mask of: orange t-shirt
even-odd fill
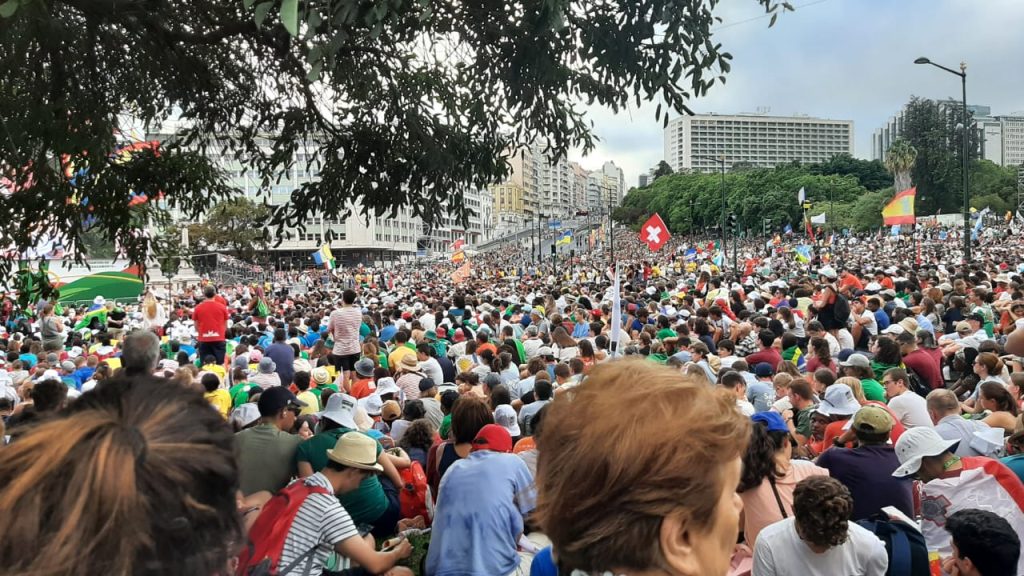
[[[488,343],[477,346],[477,352],[476,352],[478,356],[482,354],[485,350],[490,350],[494,356],[498,355],[497,347],[493,343],[489,342]]]
[[[533,436],[528,436],[520,439],[515,445],[513,449],[513,453],[516,454],[537,448]]]
[[[376,389],[376,384],[372,378],[362,378],[364,379],[359,379],[353,382],[351,389],[351,394],[356,400],[369,396],[373,394]]]

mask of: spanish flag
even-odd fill
[[[914,206],[916,194],[916,186],[897,194],[885,207],[882,212],[884,225],[889,226],[915,223],[915,211]]]

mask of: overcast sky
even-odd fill
[[[854,120],[855,157],[870,158],[872,133],[914,95],[931,98],[961,97],[959,78],[931,66],[912,64],[919,55],[954,69],[966,60],[969,104],[991,105],[993,114],[1024,113],[1024,0],[790,0],[797,10],[781,14],[775,26],[768,29],[768,18],[756,18],[764,12],[756,0],[723,0],[714,13],[724,19],[714,36],[733,57],[733,66],[725,84],[716,84],[706,97],[691,101],[690,108],[697,113],[742,113],[768,108],[772,115],[804,114],[825,118]],[[589,115],[601,141],[588,157],[570,154],[587,168],[597,168],[608,158],[624,169],[628,188],[637,184],[637,176],[663,159],[662,124],[654,119],[654,103],[615,114],[603,108],[592,108]]]

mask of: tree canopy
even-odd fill
[[[732,58],[712,36],[716,3],[685,0],[508,2],[305,0],[191,0],[187,2],[151,2],[144,0],[8,0],[0,4],[0,134],[1,213],[8,219],[0,234],[0,245],[26,249],[39,229],[57,230],[71,254],[82,257],[82,233],[90,221],[104,237],[127,246],[132,262],[142,262],[150,245],[146,235],[135,233],[139,221],[151,225],[172,208],[196,219],[207,207],[234,194],[226,173],[209,158],[214,152],[238,159],[262,186],[266,197],[302,153],[318,176],[291,192],[289,202],[273,206],[267,225],[278,231],[302,226],[310,212],[341,220],[357,205],[364,216],[391,214],[406,206],[429,222],[445,214],[467,217],[461,191],[500,181],[509,172],[504,154],[531,141],[539,141],[555,157],[574,147],[590,151],[595,141],[582,106],[596,103],[617,111],[632,101],[658,101],[656,116],[689,112],[685,103],[725,79]],[[145,134],[171,119],[178,128],[173,139],[127,156],[118,152],[137,124]],[[790,4],[755,0],[773,19]],[[145,194],[152,201],[128,208],[132,194]]]
[[[904,109],[903,127],[899,137],[916,150],[916,160],[913,164],[912,180],[917,189],[916,207],[919,215],[934,214],[940,209],[947,213],[960,211],[963,202],[962,171],[962,159],[963,155],[962,132],[964,124],[963,109],[959,103],[939,102],[914,96]],[[979,150],[978,133],[977,129],[969,129],[968,134],[968,160],[977,160]],[[967,126],[973,126],[972,113],[968,110]]]
[[[743,170],[726,174],[726,209],[737,214],[740,229],[750,234],[761,234],[766,219],[770,220],[767,230],[779,233],[788,222],[796,230],[801,229],[803,214],[796,195],[802,186],[811,205],[810,215],[824,214],[833,228],[859,231],[871,230],[882,225],[881,210],[895,195],[891,177],[887,179],[878,172],[886,169],[877,161],[870,162],[839,156],[828,162],[808,165],[789,163],[770,169]],[[637,227],[654,212],[659,212],[672,232],[679,234],[702,232],[719,225],[722,201],[720,174],[678,173],[657,180],[646,187],[630,189],[614,216],[616,221]],[[1004,168],[985,160],[972,162],[971,171],[972,206],[979,209],[989,207],[999,215],[1012,208],[1016,195],[1015,168]]]
[[[188,236],[200,250],[227,250],[243,260],[252,261],[255,255],[269,247],[270,239],[262,226],[269,216],[270,210],[265,206],[243,197],[234,197],[217,204],[212,208],[202,223],[193,224],[188,227]]]

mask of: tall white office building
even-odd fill
[[[730,115],[707,114],[679,117],[671,120],[664,131],[664,158],[674,170],[716,171],[720,166],[719,158],[724,158],[726,169],[738,163],[746,163],[755,167],[768,168],[795,161],[803,163],[815,163],[827,161],[837,154],[854,152],[854,127],[852,121],[826,119],[803,116],[784,117],[752,114]]]

